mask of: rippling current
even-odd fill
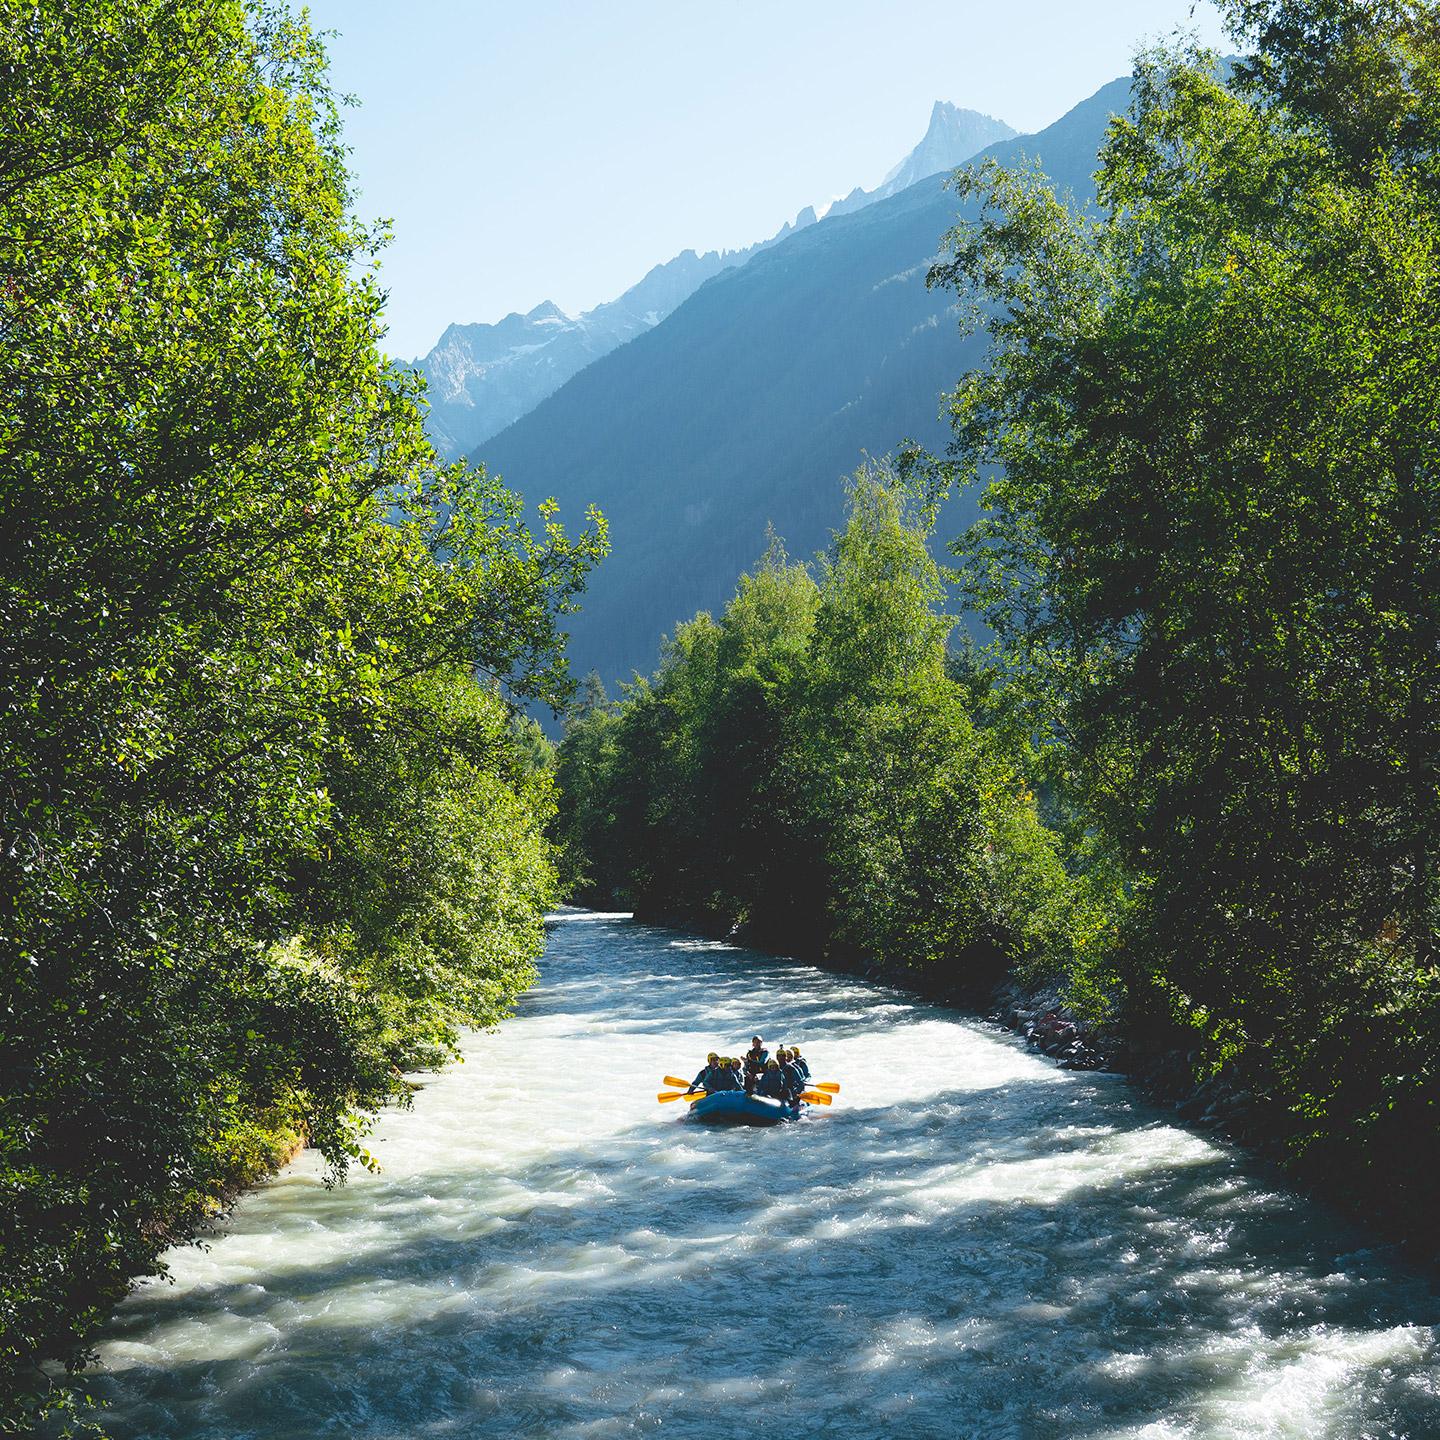
[[[101,1362],[115,1436],[290,1440],[306,1437],[611,1437],[660,1432],[680,1437],[981,1438],[1440,1437],[1440,1305],[1427,1285],[1250,1162],[1140,1103],[1118,1079],[1061,1071],[1008,1036],[885,988],[617,917],[580,912],[556,918],[540,982],[499,1032],[470,1037],[466,1064],[426,1079],[412,1111],[386,1114],[371,1143],[384,1171],[329,1191],[308,1155],[246,1201],[207,1247],[170,1255],[173,1283],[149,1282],[123,1305],[107,1332]],[[836,1105],[774,1130],[704,1129],[654,1100],[664,1074],[694,1074],[708,1048],[739,1054],[754,1029],[802,1043],[818,1078],[843,1083]]]

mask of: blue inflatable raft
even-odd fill
[[[787,1105],[775,1099],[746,1094],[742,1091],[719,1091],[710,1093],[692,1104],[688,1114],[697,1121],[708,1124],[767,1126],[798,1118],[801,1107]]]

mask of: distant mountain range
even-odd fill
[[[465,454],[523,416],[586,366],[660,323],[703,284],[817,222],[816,210],[809,206],[771,238],[737,251],[685,252],[656,267],[621,296],[572,319],[548,300],[525,314],[512,313],[494,324],[452,324],[417,366],[429,381],[429,431],[438,449],[450,459]],[[926,175],[951,170],[994,141],[1015,135],[1009,126],[990,117],[936,101],[925,137],[873,192],[856,189],[826,213],[848,213],[898,192]]]
[[[843,479],[867,452],[883,456],[907,436],[938,447],[946,440],[939,399],[980,356],[979,341],[960,338],[950,295],[926,289],[925,274],[943,236],[959,219],[957,198],[937,175],[796,230],[737,265],[720,268],[666,317],[582,369],[533,410],[470,452],[532,503],[553,495],[573,524],[593,501],[609,518],[614,552],[592,577],[581,614],[571,617],[570,655],[577,675],[595,667],[608,685],[654,666],[659,636],[698,609],[723,606],[738,575],[762,553],[771,524],[799,557],[823,548],[843,512]],[[1041,133],[989,145],[986,153],[1008,164],[1032,157],[1081,202],[1092,196],[1097,151],[1109,118],[1129,102],[1129,78],[1115,81]],[[938,540],[952,537],[974,512],[974,499],[952,501]],[[931,133],[950,123],[939,108]]]

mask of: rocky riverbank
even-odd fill
[[[1183,1033],[1173,1032],[1148,1043],[1126,1033],[1091,1026],[1069,1009],[1059,988],[1028,988],[1009,981],[998,988],[987,1018],[1024,1037],[1029,1045],[1069,1069],[1111,1071],[1125,1075],[1153,1102],[1173,1106],[1179,1115],[1193,1126],[1222,1134],[1269,1158],[1283,1158],[1285,1126],[1282,1116],[1267,1108],[1241,1073],[1228,1067],[1208,1079],[1196,1080],[1199,1055],[1185,1046]]]

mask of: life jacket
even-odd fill
[[[707,1090],[717,1088],[714,1082],[716,1077],[719,1073],[719,1067],[707,1064],[697,1075],[692,1083],[692,1088]]]
[[[808,1081],[811,1073],[810,1067],[803,1056],[796,1055],[789,1063],[795,1067],[803,1080]]]
[[[743,1089],[743,1084],[736,1071],[728,1067],[716,1067],[706,1088],[712,1091],[731,1091]]]
[[[742,1059],[747,1072],[757,1072],[763,1070],[769,1058],[769,1051],[763,1048],[757,1052],[753,1049],[747,1051]]]
[[[785,1075],[793,1095],[797,1095],[805,1088],[806,1078],[796,1061],[787,1061],[781,1068],[781,1073]]]
[[[761,1072],[756,1082],[755,1093],[762,1096],[788,1101],[791,1094],[791,1085],[783,1070],[767,1070]]]

